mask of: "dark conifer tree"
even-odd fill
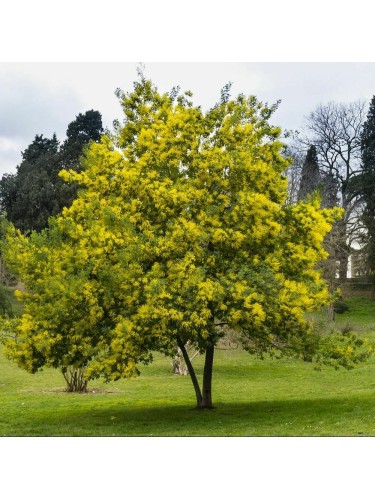
[[[71,168],[77,170],[79,167],[79,159],[85,146],[92,141],[99,142],[103,132],[102,119],[101,115],[98,111],[90,110],[82,114],[77,115],[75,120],[71,122],[68,126],[66,134],[67,138],[62,145],[60,153],[61,157],[61,161],[63,168]]]
[[[361,139],[361,149],[362,171],[357,182],[357,186],[364,203],[362,219],[366,232],[364,236],[365,250],[367,257],[367,264],[368,270],[373,282],[373,297],[375,290],[375,96],[373,96],[370,105],[367,118],[364,124]]]
[[[79,114],[74,121],[69,124],[66,135],[67,139],[60,145],[55,133],[51,139],[46,138],[41,135],[36,135],[33,141],[22,153],[22,161],[18,167],[16,174],[5,174],[0,181],[0,202],[1,210],[12,223],[23,232],[34,230],[39,231],[47,226],[49,217],[56,215],[61,212],[64,206],[69,206],[75,198],[77,191],[77,186],[63,182],[58,175],[62,168],[80,170],[80,158],[86,146],[92,141],[99,141],[103,131],[101,115],[98,111],[90,110],[83,114]]]
[[[297,197],[299,201],[304,200],[311,194],[321,188],[321,177],[320,173],[316,149],[315,145],[311,145],[308,150],[302,168],[301,175],[301,179],[299,189]]]
[[[46,226],[48,218],[56,209],[57,200],[54,195],[53,173],[58,169],[58,161],[59,144],[55,134],[51,139],[45,138],[41,135],[36,135],[34,140],[22,153],[22,162],[17,168],[17,174],[3,176],[0,182],[1,207],[7,217],[15,226],[23,231],[33,230],[40,230]]]
[[[60,149],[59,156],[59,166],[58,170],[55,174],[55,191],[58,202],[57,208],[52,215],[59,214],[64,206],[70,206],[77,194],[77,185],[64,182],[57,174],[62,168],[66,169],[70,169],[78,171],[81,167],[80,158],[87,146],[92,142],[99,142],[103,132],[102,119],[101,115],[98,111],[90,110],[82,114],[81,112],[68,126],[66,134],[67,138],[63,143]]]

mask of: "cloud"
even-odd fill
[[[18,143],[14,140],[4,137],[0,137],[0,148],[5,154],[10,153],[17,151],[18,151]]]
[[[0,138],[18,143],[18,154],[8,143],[0,142],[0,174],[14,170],[21,159],[20,151],[26,148],[38,133],[50,138],[55,131],[59,140],[63,140],[68,124],[80,113],[93,109],[101,111],[104,126],[111,128],[112,122],[116,117],[122,120],[123,114],[113,91],[118,87],[126,91],[132,90],[132,82],[137,78],[136,71],[137,63],[0,63]],[[284,129],[301,129],[305,117],[320,103],[326,103],[331,100],[348,102],[360,99],[370,100],[375,90],[375,63],[205,63],[155,63],[145,61],[145,72],[163,93],[180,84],[182,90],[192,90],[194,103],[205,109],[211,108],[220,97],[220,90],[229,81],[233,82],[232,96],[242,93],[255,96],[271,105],[281,98],[281,104],[270,121]]]
[[[10,173],[19,162],[20,158],[20,142],[10,138],[6,137],[0,137],[0,173]]]
[[[63,140],[68,125],[79,112],[85,111],[80,96],[72,89],[62,85],[51,85],[48,76],[42,72],[38,72],[39,65],[3,63],[0,67],[0,175],[13,172],[21,160],[21,153],[32,141],[36,134],[42,134],[46,137],[51,137],[55,132],[59,140]],[[50,73],[53,69],[50,65]],[[28,71],[32,67],[33,71]]]
[[[79,97],[67,88],[52,89],[17,71],[7,70],[1,64],[0,83],[0,137],[14,137],[32,140],[36,134],[52,135],[54,131],[60,135],[65,134],[67,124],[74,118],[74,114],[80,103]]]

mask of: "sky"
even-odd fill
[[[14,173],[21,160],[21,153],[32,141],[37,133],[49,138],[55,132],[59,140],[63,140],[69,123],[80,113],[93,109],[101,112],[104,126],[111,129],[114,118],[122,120],[122,111],[114,91],[119,87],[124,90],[131,90],[133,81],[137,78],[137,63],[43,62],[34,63],[0,62],[0,176],[6,173]],[[207,109],[214,105],[220,96],[220,90],[228,81],[232,82],[232,96],[239,94],[255,95],[261,100],[271,104],[281,99],[280,105],[270,121],[284,129],[300,130],[303,126],[305,117],[320,103],[324,104],[330,101],[347,102],[363,99],[368,102],[375,93],[375,63],[315,62],[226,62],[200,62],[162,63],[144,61],[145,74],[152,79],[161,91],[168,91],[178,84],[182,90],[192,90],[194,103]]]

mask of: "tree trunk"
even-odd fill
[[[337,247],[336,252],[336,256],[339,261],[339,279],[346,279],[348,270],[349,250],[347,243],[347,217],[345,214],[345,217],[337,222],[337,239],[336,243]],[[347,204],[344,199],[343,203],[343,207],[346,212],[347,208]]]
[[[209,344],[206,349],[204,370],[203,377],[203,384],[202,399],[201,404],[197,406],[200,409],[213,409],[212,400],[212,379],[213,367],[214,351],[215,347],[214,344]]]
[[[341,279],[345,279],[347,278],[348,268],[348,258],[349,258],[348,254],[344,251],[343,250],[339,256],[340,261],[339,268],[339,278]]]
[[[63,367],[61,371],[65,379],[67,384],[66,391],[69,392],[87,392],[87,384],[88,382],[85,376],[86,368]]]
[[[202,402],[202,395],[196,375],[188,354],[186,350],[185,346],[183,342],[179,336],[177,336],[177,343],[182,353],[189,372],[194,388],[196,396],[197,402],[197,407],[201,407],[200,406]]]
[[[332,303],[328,305],[328,321],[334,321],[335,319],[335,317],[334,304]]]
[[[197,409],[213,409],[212,398],[212,384],[213,364],[215,344],[211,342],[206,348],[204,369],[203,376],[203,390],[201,391],[194,369],[184,344],[181,338],[177,336],[177,343],[182,353],[192,381],[196,395]]]

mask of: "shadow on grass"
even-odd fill
[[[117,402],[111,406],[104,403],[100,409],[94,405],[86,406],[73,406],[63,410],[57,407],[53,412],[39,412],[34,417],[30,416],[24,435],[66,436],[203,436],[350,436],[375,435],[374,407],[375,396],[366,395],[346,398],[275,400],[241,403],[218,402],[215,410],[197,411],[187,405],[175,405],[169,401],[164,404],[160,402],[150,407],[143,404],[127,406]]]

